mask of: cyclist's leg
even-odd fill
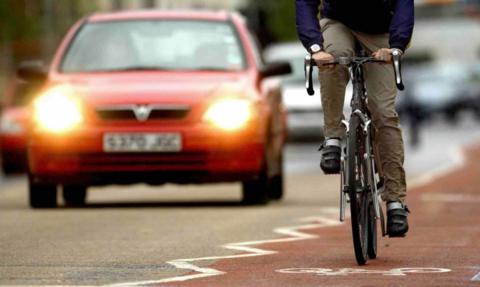
[[[341,151],[339,139],[344,136],[345,130],[341,123],[343,116],[344,97],[346,88],[349,78],[349,72],[345,67],[338,65],[332,69],[328,68],[322,68],[319,77],[321,84],[321,97],[324,114],[324,132],[326,140],[322,146],[322,158],[320,166],[325,173],[330,174],[340,172],[340,164]],[[339,22],[331,19],[322,19],[320,22],[324,38],[324,47],[325,51],[337,57],[342,56],[352,56],[354,52],[354,37],[348,28]]]
[[[395,103],[397,92],[394,80],[394,74],[392,66],[387,64],[384,65],[373,63],[365,65],[365,78],[369,101],[369,107],[376,127],[378,131],[376,135],[376,142],[379,147],[382,169],[384,174],[385,184],[385,189],[382,196],[383,200],[388,202],[395,201],[404,202],[406,197],[406,187],[405,172],[403,167],[404,159],[404,147],[400,125],[399,118],[395,108]],[[372,52],[385,47],[389,47],[389,38],[387,34],[379,35],[371,35],[354,32],[355,35],[368,52]]]
[[[322,68],[319,77],[321,85],[321,97],[324,114],[324,133],[327,138],[340,138],[344,136],[345,130],[342,126],[344,99],[346,87],[349,80],[349,70],[339,64],[332,69]],[[320,23],[324,39],[324,47],[325,51],[337,57],[342,56],[354,56],[355,41],[352,33],[346,26],[339,22],[331,19],[321,19]]]
[[[369,98],[369,107],[376,127],[378,131],[376,138],[380,153],[380,159],[384,175],[385,183],[385,189],[382,195],[383,200],[387,202],[387,231],[390,237],[404,236],[409,229],[407,217],[408,213],[408,209],[404,204],[406,193],[406,189],[405,172],[403,167],[404,157],[404,148],[398,115],[395,109],[395,102],[397,91],[394,82],[394,74],[392,65],[382,65],[374,63],[365,65],[365,78],[367,90]],[[388,39],[388,35],[367,35],[360,33],[355,33],[356,36],[369,53],[384,47],[389,47]]]

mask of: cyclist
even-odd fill
[[[392,51],[397,48],[402,54],[406,49],[412,36],[414,23],[414,0],[322,0],[296,0],[296,16],[297,30],[302,43],[319,66],[342,56],[354,56],[357,43],[379,60],[390,62]],[[377,131],[376,142],[379,150],[381,167],[384,175],[384,190],[381,198],[387,202],[387,231],[390,237],[403,237],[408,230],[408,209],[405,204],[406,192],[405,172],[403,167],[404,155],[404,147],[398,115],[395,109],[396,89],[392,65],[369,64],[365,66],[365,79],[368,96],[368,105]],[[340,141],[346,131],[342,126],[344,97],[347,84],[350,76],[348,70],[340,65],[323,67],[320,74],[321,94],[325,123],[324,128],[325,140],[321,148],[321,168],[327,174],[339,173],[341,157]],[[318,20],[319,9],[321,16]]]

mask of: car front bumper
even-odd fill
[[[26,135],[20,134],[18,135],[0,135],[0,140],[1,160],[4,167],[14,169],[15,171],[22,172],[26,169],[27,158]]]
[[[90,129],[63,135],[44,134],[40,133],[34,134],[29,145],[29,163],[30,173],[34,181],[46,183],[95,185],[139,183],[162,184],[167,182],[184,183],[235,181],[249,180],[257,177],[264,163],[264,148],[263,137],[257,129],[250,128],[235,132],[225,132],[206,127],[179,128],[144,128],[116,129]],[[153,133],[169,133],[174,132],[182,135],[182,150],[178,152],[160,153],[108,153],[103,151],[103,136],[104,132]]]

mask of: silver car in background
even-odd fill
[[[283,101],[288,113],[288,127],[290,140],[322,140],[323,136],[323,128],[324,122],[320,91],[320,84],[317,77],[314,78],[315,95],[309,96],[306,92],[305,87],[304,64],[304,58],[307,52],[300,42],[291,42],[287,43],[274,44],[266,48],[264,52],[264,57],[267,62],[285,61],[290,63],[293,71],[292,74],[282,77]],[[344,109],[344,113],[348,115],[349,104],[351,97],[351,84],[347,86]]]

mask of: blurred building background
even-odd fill
[[[263,47],[279,42],[296,41],[294,0],[126,0],[0,0],[0,100],[18,62],[31,59],[41,59],[48,62],[60,40],[70,26],[83,16],[96,11],[106,11],[130,9],[218,9],[237,10],[246,16],[251,27],[256,33]],[[480,58],[480,0],[416,0],[416,12],[417,18],[415,34],[409,54],[413,62],[436,62],[440,61],[474,63],[478,63]]]

